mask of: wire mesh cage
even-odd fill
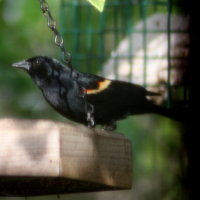
[[[105,4],[104,10],[101,14],[96,10],[85,0],[61,0],[60,13],[60,30],[66,41],[66,48],[72,53],[72,63],[75,68],[81,71],[102,75],[108,78],[130,81],[142,85],[151,90],[162,94],[154,100],[157,104],[165,106],[169,108],[176,108],[183,109],[188,106],[189,96],[187,78],[187,71],[189,48],[189,17],[183,13],[178,0],[107,0]],[[143,196],[138,197],[135,193],[131,196],[137,199],[160,199],[166,198],[183,199],[184,193],[180,185],[180,178],[185,166],[185,157],[180,158],[181,152],[184,154],[179,130],[171,128],[172,124],[161,123],[155,122],[157,127],[151,122],[142,121],[140,117],[133,126],[133,121],[126,121],[122,126],[122,130],[133,139],[135,168],[136,179],[138,176],[144,178],[141,173],[151,175],[149,186],[152,194],[146,198],[144,189],[140,189]],[[155,182],[156,183],[152,183],[152,175]],[[143,127],[142,132],[139,127]],[[151,191],[156,191],[154,195]],[[159,133],[162,129],[162,135]],[[165,176],[169,178],[164,180]],[[160,188],[156,190],[153,187]],[[174,166],[170,165],[174,162]]]
[[[106,1],[104,12],[100,13],[93,8],[90,4],[83,0],[77,0],[71,1],[65,0],[61,0],[60,25],[61,31],[66,39],[68,47],[72,54],[74,67],[82,71],[102,74],[109,78],[131,81],[152,89],[163,95],[157,99],[158,104],[164,103],[167,107],[182,106],[186,106],[188,99],[188,92],[185,80],[185,72],[187,68],[187,61],[189,37],[188,34],[188,17],[180,14],[180,8],[177,1],[167,0],[126,0],[122,1],[118,0],[110,0]]]

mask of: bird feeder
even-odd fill
[[[93,129],[78,125],[73,125],[47,120],[0,119],[0,138],[1,142],[0,149],[0,196],[25,196],[68,193],[111,190],[126,189],[131,189],[132,179],[131,173],[132,169],[131,141],[123,135],[105,131],[98,129]]]

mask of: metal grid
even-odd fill
[[[60,29],[62,34],[65,38],[66,48],[71,52],[73,60],[73,66],[79,70],[94,73],[99,73],[108,76],[107,71],[105,68],[109,66],[105,64],[108,60],[112,60],[112,78],[119,79],[123,79],[120,74],[121,62],[127,62],[129,65],[129,73],[126,78],[126,80],[136,82],[134,78],[134,59],[140,59],[142,63],[142,67],[140,75],[140,79],[143,81],[138,83],[148,87],[164,87],[166,91],[164,95],[164,102],[166,106],[171,107],[179,105],[184,106],[187,104],[188,98],[187,88],[182,76],[181,84],[173,84],[172,75],[173,67],[172,60],[175,59],[184,62],[184,66],[186,66],[187,56],[179,55],[172,55],[172,51],[171,42],[172,34],[177,33],[187,34],[188,30],[187,29],[176,29],[176,27],[172,27],[172,15],[179,12],[179,7],[177,1],[167,0],[107,0],[103,13],[98,13],[86,0],[61,0],[60,19]],[[149,83],[148,78],[149,62],[153,60],[160,60],[158,59],[167,61],[166,76],[165,81],[161,83],[159,82]],[[148,44],[148,40],[149,34],[165,34],[166,38],[167,51],[165,55],[149,55]],[[160,28],[154,29],[149,26],[148,18],[156,13],[164,13],[165,16],[166,28]],[[134,34],[138,34],[141,39],[142,36],[141,48],[143,53],[139,56],[134,50],[134,46],[136,42],[133,36]],[[127,52],[120,54],[117,50],[124,38],[128,39]]]
[[[86,0],[61,0],[60,19],[60,30],[65,39],[66,48],[72,53],[72,65],[79,70],[96,74],[101,74],[105,77],[124,80],[137,83],[151,89],[164,91],[162,98],[158,103],[170,108],[174,107],[184,108],[188,103],[187,68],[187,57],[189,50],[189,38],[188,27],[189,21],[181,11],[177,0],[107,0],[103,13],[99,13]],[[143,190],[145,199],[164,199],[165,194],[167,199],[177,199],[177,195],[183,200],[184,192],[181,186],[179,178],[183,173],[185,164],[183,155],[183,160],[180,159],[182,150],[181,138],[179,130],[171,124],[162,119],[156,121],[154,125],[149,117],[145,122],[145,118],[141,119],[130,118],[120,124],[119,131],[125,132],[129,137],[133,139],[134,153],[134,161],[135,179],[146,176],[150,176],[150,185],[154,185],[152,182],[152,177],[156,177],[155,181],[164,187],[168,193],[164,194],[160,188],[146,197]],[[155,71],[155,66],[157,66],[162,75],[163,69],[159,66],[164,62],[164,79],[151,81],[152,75],[157,78]],[[172,169],[170,165],[172,161],[176,166],[176,170]],[[171,177],[167,182],[166,177]],[[164,51],[161,49],[164,45]],[[144,125],[149,123],[147,127]]]

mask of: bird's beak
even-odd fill
[[[22,61],[15,63],[12,64],[12,67],[14,67],[22,69],[28,71],[30,70],[30,63],[25,60],[23,61]]]

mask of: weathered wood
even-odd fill
[[[72,125],[46,120],[30,120],[8,119],[0,119],[0,195],[19,196],[59,193],[94,191],[118,189],[128,189],[131,187],[132,179],[131,143],[126,137],[121,134],[112,133],[97,129],[92,129],[79,125]]]

